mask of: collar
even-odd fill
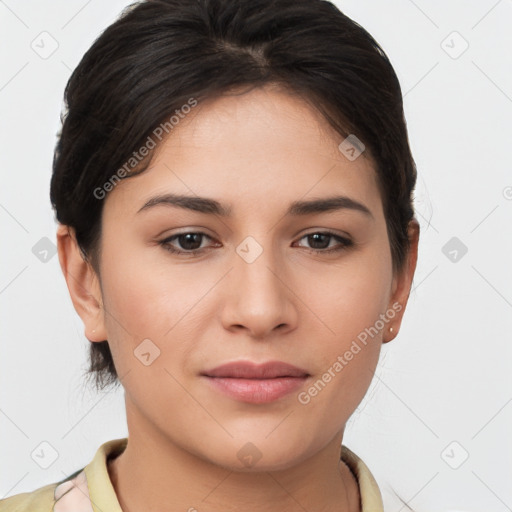
[[[123,452],[127,445],[128,438],[121,438],[112,440],[102,444],[97,451],[92,461],[74,477],[61,483],[55,488],[54,494],[55,504],[52,512],[122,512],[107,469],[107,461]],[[381,495],[377,483],[366,464],[353,452],[347,447],[342,444],[340,457],[347,465],[355,476],[358,483],[361,500],[361,512],[384,512]]]

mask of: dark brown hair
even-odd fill
[[[68,81],[65,91],[66,112],[55,150],[50,195],[58,222],[74,228],[82,256],[99,272],[102,202],[99,192],[115,177],[124,179],[147,169],[154,151],[129,173],[119,172],[155,131],[193,97],[198,103],[239,87],[252,88],[272,83],[282,85],[317,108],[334,129],[344,137],[354,133],[366,148],[365,154],[373,158],[385,214],[394,270],[402,270],[409,248],[408,225],[414,214],[412,195],[416,180],[416,168],[410,151],[399,82],[388,57],[368,32],[326,0],[151,0],[130,5],[113,24],[106,29],[86,53]],[[95,376],[97,389],[119,382],[107,340],[90,344],[90,367],[87,374]]]

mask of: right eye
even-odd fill
[[[176,234],[159,242],[164,248],[166,250],[172,253],[179,254],[186,254],[192,256],[198,255],[204,251],[205,247],[201,247],[201,243],[204,237],[211,239],[207,234],[200,232],[186,232],[182,233]],[[172,244],[175,240],[182,248],[177,248]]]

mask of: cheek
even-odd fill
[[[314,308],[321,313],[323,320],[331,335],[325,337],[331,352],[340,349],[367,329],[376,325],[379,332],[378,337],[382,335],[382,323],[379,319],[381,314],[385,313],[389,301],[392,281],[391,260],[384,256],[376,256],[368,251],[363,257],[355,256],[344,268],[330,269],[329,275],[321,277],[322,291],[318,290],[313,295],[316,299]],[[313,296],[310,290],[309,297]]]
[[[111,324],[115,328],[116,319],[130,334],[140,337],[154,336],[161,338],[181,320],[207,289],[207,283],[199,280],[191,280],[190,271],[184,270],[179,266],[173,266],[166,258],[164,249],[157,247],[144,247],[139,243],[131,246],[127,243],[126,251],[112,243],[104,248],[103,256],[104,266],[103,288],[105,297],[105,304],[112,313]],[[125,253],[123,257],[118,256]]]
[[[313,397],[322,394],[323,398],[317,401],[317,406],[328,401],[342,416],[345,412],[354,410],[365,394],[373,376],[378,360],[382,343],[382,335],[390,324],[392,317],[386,310],[388,303],[392,278],[391,267],[391,260],[384,256],[378,257],[368,253],[367,258],[361,258],[358,263],[332,273],[330,280],[322,279],[324,293],[309,294],[310,300],[316,296],[315,302],[310,309],[322,312],[321,319],[326,329],[322,329],[323,334],[319,340],[317,324],[316,329],[317,346],[321,348],[316,355],[321,364],[314,386],[310,395],[313,404]]]
[[[314,378],[298,401],[307,408],[308,413],[318,418],[319,422],[334,429],[336,425],[345,423],[364,397],[372,380],[379,358],[381,348],[384,323],[381,319],[386,310],[387,301],[386,288],[387,281],[380,280],[378,275],[368,274],[366,279],[359,279],[355,276],[348,277],[336,287],[336,291],[323,296],[323,303],[318,305],[320,311],[329,314],[323,318],[330,330],[322,329],[324,334],[320,337],[318,325],[310,331],[316,347],[314,358],[318,361]]]
[[[119,375],[131,370],[141,371],[140,360],[136,358],[139,351],[149,352],[152,358],[158,355],[150,367],[155,369],[166,360],[169,342],[187,319],[187,313],[197,301],[198,291],[183,283],[183,272],[169,272],[169,268],[163,268],[149,259],[158,249],[139,249],[124,247],[111,243],[103,248],[102,286],[106,313],[105,320],[111,350]],[[179,343],[172,348],[176,355],[183,348]],[[154,371],[145,373],[154,375]]]

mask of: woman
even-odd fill
[[[342,443],[345,425],[370,386],[382,343],[390,342],[399,332],[416,265],[419,231],[412,204],[416,173],[408,142],[399,83],[387,56],[370,35],[329,2],[318,0],[156,0],[132,5],[88,50],[65,88],[67,109],[55,154],[50,196],[56,215],[59,259],[75,309],[82,319],[91,348],[91,371],[99,389],[113,383],[124,387],[129,437],[103,443],[90,463],[62,481],[0,501],[0,510],[208,511],[249,509],[253,511],[382,511],[380,491],[367,465]]]

